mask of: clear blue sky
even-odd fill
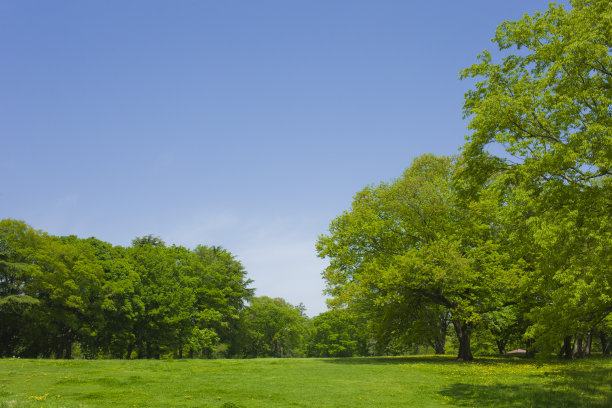
[[[91,236],[126,247],[134,237],[153,233],[168,242],[192,248],[199,244],[224,246],[241,260],[260,295],[284,298],[294,304],[304,302],[311,317],[325,310],[321,275],[325,262],[317,258],[314,247],[317,236],[326,232],[330,221],[350,206],[353,194],[368,184],[398,177],[415,156],[429,152],[442,155],[456,154],[467,133],[461,110],[463,95],[472,83],[458,80],[458,71],[474,63],[482,49],[494,49],[490,40],[498,23],[547,8],[548,0],[340,1],[328,0],[184,1],[67,1],[0,0],[0,218],[15,218],[55,235]]]

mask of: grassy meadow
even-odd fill
[[[570,362],[555,360],[544,362],[514,358],[483,358],[471,363],[456,362],[452,357],[409,357],[324,359],[186,360],[38,360],[0,359],[0,407],[258,407],[433,407],[444,406],[469,407],[612,407],[612,359],[594,358]]]

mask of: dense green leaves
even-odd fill
[[[313,331],[308,347],[308,355],[319,357],[350,357],[356,355],[367,355],[369,351],[368,348],[368,332],[364,326],[357,317],[353,315],[346,309],[332,309],[319,315],[312,319]]]
[[[473,326],[481,321],[483,314],[500,307],[513,296],[512,285],[520,271],[504,251],[497,230],[496,211],[490,200],[472,201],[461,200],[455,190],[453,179],[456,169],[454,159],[426,155],[416,159],[403,176],[391,183],[367,188],[356,195],[351,211],[345,213],[332,222],[329,235],[320,237],[317,248],[320,256],[330,258],[330,265],[324,273],[333,302],[367,310],[382,318],[381,322],[402,321],[402,326],[392,325],[387,328],[402,336],[404,331],[421,325],[424,319],[435,325],[448,313],[460,340],[459,358],[472,359],[468,340]],[[416,312],[402,316],[393,316],[393,310],[404,310],[407,304],[412,306]],[[440,337],[444,335],[445,327],[438,325]]]
[[[523,287],[526,303],[525,316],[530,322],[528,336],[536,339],[540,350],[555,347],[569,335],[578,340],[594,330],[612,310],[611,254],[612,242],[612,71],[612,7],[609,0],[574,0],[569,11],[558,5],[551,5],[547,11],[512,22],[505,22],[497,30],[494,40],[507,57],[496,63],[488,51],[482,54],[478,63],[462,72],[462,76],[478,78],[475,89],[466,94],[464,112],[471,120],[469,128],[473,131],[464,149],[464,180],[474,191],[497,190],[512,253],[528,265]],[[495,157],[487,151],[490,144],[503,147],[506,153]]]
[[[271,298],[263,296],[253,298],[250,305],[242,311],[241,354],[250,357],[294,357],[304,355],[304,349],[309,333],[309,320],[305,314],[303,306],[293,306],[281,298]]]
[[[0,224],[0,316],[3,322],[0,332],[0,355],[71,357],[75,344],[87,357],[108,356],[119,358],[158,358],[164,355],[183,356],[184,351],[191,356],[210,356],[221,341],[231,342],[243,303],[252,296],[245,270],[232,254],[222,248],[199,246],[193,251],[177,246],[167,247],[159,238],[150,236],[135,239],[132,247],[126,248],[111,245],[93,238],[81,239],[73,236],[57,238],[33,229],[21,221],[3,220]]]

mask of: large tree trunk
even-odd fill
[[[66,341],[65,348],[65,352],[64,359],[71,359],[72,357],[72,346],[75,340],[76,335],[75,337],[73,330],[69,327],[66,331],[65,337]]]
[[[572,338],[571,336],[567,336],[564,338],[564,342],[559,354],[560,357],[564,357],[566,359],[571,359],[572,349]]]
[[[445,353],[445,338],[435,338],[433,342],[434,350],[436,355],[444,355]]]
[[[600,333],[600,338],[602,349],[602,353],[604,356],[608,356],[610,353],[610,344],[607,338],[605,333],[602,330]]]
[[[73,341],[69,340],[66,342],[65,349],[65,353],[64,358],[67,359],[71,359],[72,357],[72,342]]]
[[[64,354],[63,355],[64,351],[65,347],[64,348],[64,343],[59,340],[58,339],[58,343],[56,345],[55,358],[58,359],[62,359]]]
[[[504,339],[500,340],[496,340],[495,339],[498,350],[498,351],[500,355],[504,355],[506,350],[506,340],[502,340]]]
[[[136,347],[137,347],[137,358],[140,359],[145,359],[146,357],[146,353],[144,344],[141,342],[139,342]]]
[[[583,356],[582,353],[582,336],[577,334],[574,337],[574,339],[572,351],[572,359],[580,358]]]
[[[588,357],[591,355],[591,349],[593,334],[593,330],[590,330],[587,334],[584,342],[582,352],[583,356]]]
[[[449,324],[449,316],[446,312],[442,318],[438,318],[437,323],[438,328],[439,326],[439,334],[435,337],[431,343],[434,349],[436,355],[445,355],[445,346],[448,326]]]
[[[457,320],[453,320],[452,322],[455,329],[456,333],[459,343],[459,350],[457,360],[462,361],[471,361],[474,359],[471,350],[470,339],[471,341],[471,328],[469,324],[464,321]]]

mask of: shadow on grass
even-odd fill
[[[402,357],[351,357],[329,358],[321,358],[321,361],[328,363],[351,365],[370,365],[372,364],[385,365],[416,363],[448,364],[456,363],[456,359],[449,356],[404,356]]]
[[[387,365],[400,364],[420,363],[427,364],[455,364],[459,365],[472,364],[497,364],[501,363],[508,364],[533,364],[533,360],[520,357],[512,357],[506,356],[493,358],[489,357],[485,359],[476,359],[471,362],[466,362],[458,361],[455,356],[445,355],[433,356],[427,356],[420,355],[416,356],[388,357],[353,357],[331,358],[322,358],[321,360],[325,362],[339,364],[356,365],[383,364]]]
[[[494,384],[489,385],[454,383],[439,393],[456,406],[503,407],[582,407],[604,408],[612,406],[612,397],[609,384],[605,381],[610,381],[609,371],[604,369],[585,372],[567,371],[560,380],[555,380],[552,384],[545,386],[533,384],[520,385]]]
[[[494,384],[489,385],[456,383],[452,384],[439,393],[445,397],[454,404],[459,406],[502,407],[588,407],[598,408],[612,407],[612,373],[610,369],[589,367],[568,367],[553,376],[549,374],[539,374],[533,376],[548,380],[548,384],[524,384],[520,385]]]
[[[544,362],[551,370],[526,375],[536,381],[528,381],[524,384],[507,384],[503,383],[485,384],[472,384],[461,382],[452,382],[439,392],[450,405],[470,407],[581,407],[604,408],[612,407],[612,371],[608,365],[590,364],[609,359],[601,358],[594,358],[576,362],[570,362],[562,360],[548,360]],[[539,362],[532,359],[511,357],[504,357],[477,359],[471,363],[460,362],[449,356],[414,356],[412,357],[346,358],[332,358],[322,360],[329,363],[357,365],[384,364],[431,364],[433,368],[440,365],[451,365],[464,366],[469,363],[478,366],[539,366]]]

